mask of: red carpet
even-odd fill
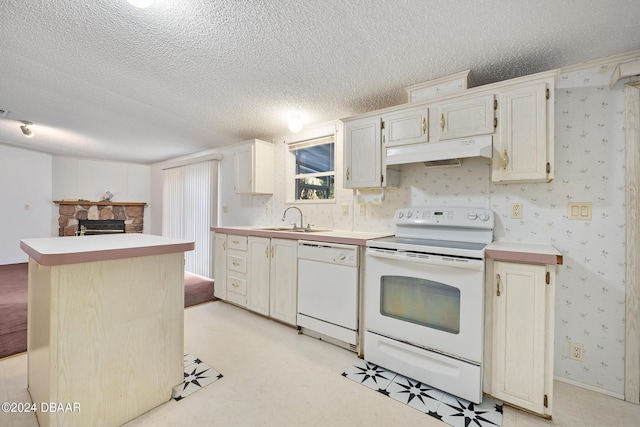
[[[0,359],[19,353],[25,352],[27,348],[27,305],[28,263],[0,265]],[[213,280],[185,272],[185,307],[209,301],[216,300],[213,296]]]
[[[27,281],[28,263],[0,265],[0,358],[23,352],[27,350]]]

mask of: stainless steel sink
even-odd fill
[[[323,232],[330,231],[332,230],[322,229],[309,229],[305,228],[303,229],[299,228],[275,227],[263,227],[259,228],[254,228],[254,230],[271,231],[282,231],[291,232],[302,233]]]

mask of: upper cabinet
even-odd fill
[[[487,94],[487,95],[459,98],[455,101],[439,103],[438,108],[438,113],[437,120],[439,120],[439,134],[438,140],[445,140],[480,135],[492,134],[497,124],[495,118],[495,111],[497,107],[495,100],[494,94]]]
[[[520,85],[505,88],[499,92],[499,131],[497,137],[494,141],[494,154],[492,172],[492,180],[498,183],[521,182],[548,182],[552,180],[554,175],[553,158],[553,98],[554,78],[547,78]]]
[[[492,138],[493,149],[491,178],[494,183],[549,182],[554,178],[554,141],[553,126],[555,80],[559,70],[546,72],[468,89],[468,72],[461,73],[439,83],[417,85],[406,89],[412,102],[345,119],[345,188],[360,188],[396,186],[400,183],[398,171],[387,166],[386,158],[390,165],[425,162],[432,156],[434,161],[442,162],[468,156],[445,144],[436,144],[451,140],[462,145],[473,145],[472,137],[487,136]]]
[[[356,188],[381,187],[382,152],[381,143],[381,119],[378,117],[369,117],[345,123],[345,151],[344,180],[346,188]]]
[[[234,152],[234,191],[238,194],[272,194],[274,190],[274,170],[273,166],[274,158],[274,149],[273,144],[263,141],[255,139],[246,144],[238,147]]]
[[[397,186],[399,179],[399,173],[394,170],[387,170],[384,164],[384,153],[382,147],[382,120],[380,116],[369,116],[353,120],[345,120],[344,141],[344,152],[345,156],[344,171],[344,187],[356,189],[361,188],[377,188],[391,186]]]
[[[422,107],[405,109],[395,113],[390,113],[382,116],[383,138],[383,147],[389,147],[425,142],[428,142],[429,133],[428,129],[429,113],[428,107],[420,106]]]

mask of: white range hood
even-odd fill
[[[492,152],[493,148],[491,134],[469,138],[435,142],[431,143],[424,143],[402,146],[386,148],[386,165],[395,165],[424,162],[426,166],[436,167],[449,166],[459,166],[462,158],[479,157],[492,158]]]

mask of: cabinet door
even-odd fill
[[[254,181],[253,172],[253,145],[245,145],[247,146],[238,147],[234,152],[234,189],[236,193],[251,193],[253,189],[253,179]]]
[[[225,234],[215,233],[214,240],[214,296],[221,299],[226,300],[227,298],[226,292],[227,283],[226,279],[227,275],[226,265],[227,261],[227,235]]]
[[[545,353],[552,350],[546,347],[545,332],[546,318],[546,301],[545,266],[494,261],[493,306],[492,385],[492,395],[509,403],[540,414],[545,413]]]
[[[269,315],[269,280],[270,258],[270,238],[252,237],[248,238],[248,263],[247,286],[247,308],[264,315]]]
[[[297,240],[275,239],[271,239],[270,286],[270,316],[281,321],[292,325],[296,325],[297,311]]]
[[[417,143],[428,142],[428,108],[424,107],[416,108],[403,110],[399,112],[383,116],[382,118],[384,130],[383,139],[383,147],[390,147]]]
[[[547,119],[548,113],[547,84],[543,82],[535,84],[503,91],[499,94],[500,102],[499,138],[497,138],[492,176],[493,182],[548,182],[551,178],[551,166],[548,159],[548,126]]]
[[[438,109],[439,113],[439,139],[444,140],[478,135],[493,134],[495,127],[495,114],[494,95],[491,94],[453,102],[440,104]]]
[[[382,151],[381,144],[381,119],[378,117],[360,119],[345,123],[345,161],[344,176],[345,188],[362,188],[381,187],[381,182]]]

